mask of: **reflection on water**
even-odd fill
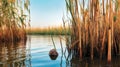
[[[61,39],[57,36],[53,36],[54,42],[55,42],[57,51],[59,55],[58,56],[56,59],[57,60],[51,60],[51,58],[49,56],[49,51],[54,48],[53,45],[51,38],[51,36],[44,36],[38,35],[40,36],[33,36],[32,34],[32,36],[28,36],[28,38],[27,42],[10,43],[1,43],[0,46],[0,67],[120,67],[120,57],[119,57],[112,59],[111,65],[110,63],[108,66],[106,59],[98,60],[100,59],[95,59],[92,61],[86,58],[87,59],[79,60],[79,58],[72,58],[72,56],[70,55],[68,55],[67,49],[66,49],[64,36],[62,36],[63,40],[62,41],[62,45],[61,47],[60,40]],[[30,37],[30,40],[32,41],[29,41],[29,37]],[[63,46],[63,51],[61,51],[62,49]]]
[[[49,58],[49,51],[54,48],[53,43],[51,39],[51,36],[45,36],[47,35],[44,36],[39,35],[35,36],[31,36],[31,57],[32,55],[31,59],[31,63],[32,67],[66,67],[66,61],[64,55],[62,58],[62,62],[61,60],[62,52],[61,51],[60,38],[57,36],[53,36],[53,37],[56,47],[58,53],[58,57],[54,60],[51,60],[50,56]],[[64,40],[62,41],[64,49],[62,50],[65,50],[65,41]],[[65,37],[63,36],[62,36],[63,38]]]
[[[97,59],[91,60],[88,58],[86,58],[82,60],[77,60],[80,58],[72,58],[70,61],[70,67],[120,67],[120,57],[115,57],[117,58],[113,58],[111,63],[109,64],[107,63],[107,59],[101,59],[103,60]]]
[[[72,58],[72,57],[70,54],[69,57],[66,49],[64,36],[62,36],[63,40],[62,39],[63,51],[62,53],[61,48],[60,40],[59,36],[53,36],[54,41],[56,45],[57,51],[59,54],[56,60],[51,60],[51,58],[49,56],[49,51],[54,48],[52,41],[50,36],[31,36],[31,54],[32,58],[31,59],[32,67],[120,67],[120,57],[119,57],[112,59],[112,60],[111,64],[107,64],[107,59],[101,59],[103,60],[97,59],[91,60],[87,58],[83,59],[84,60],[79,60],[79,58]]]
[[[30,54],[29,50],[26,45],[26,42],[17,42],[15,43],[0,43],[0,67],[31,67],[30,56]]]

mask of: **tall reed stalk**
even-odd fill
[[[72,20],[71,23],[72,24],[71,27],[71,46],[69,49],[73,50],[72,51],[73,56],[77,56],[81,59],[85,57],[90,57],[93,61],[94,57],[105,58],[107,57],[107,60],[111,62],[112,57],[119,54],[120,52],[120,40],[119,42],[120,36],[119,37],[120,33],[120,20],[118,19],[120,12],[120,1],[118,0],[91,0],[87,1],[83,0],[64,0],[66,1],[66,5],[68,12],[70,18],[72,18],[69,20]]]
[[[0,40],[1,42],[8,41],[16,41],[26,39],[26,34],[25,29],[28,24],[30,21],[30,16],[29,18],[30,14],[30,10],[29,6],[30,4],[29,0],[0,0]]]

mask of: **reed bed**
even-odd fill
[[[30,4],[29,0],[0,0],[0,42],[10,42],[22,40],[26,40],[26,33],[25,31],[26,25],[27,27],[30,21],[30,10],[29,6]]]
[[[61,26],[57,27],[50,27],[40,28],[36,28],[26,29],[28,35],[66,35],[64,34],[70,35],[70,31],[67,27],[66,30]]]
[[[92,60],[97,57],[98,58],[107,58],[108,62],[111,62],[112,57],[116,56],[120,54],[120,18],[119,20],[120,14],[120,0],[87,0],[64,0],[66,1],[66,5],[69,18],[70,18],[71,24],[70,28],[71,32],[71,41],[70,39],[71,44],[69,44],[69,48],[70,52],[69,53],[74,57],[79,57],[81,59],[85,57],[90,57],[91,59]]]

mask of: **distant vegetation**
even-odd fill
[[[66,28],[66,29],[63,27],[49,27],[45,28],[34,28],[28,29],[26,30],[28,35],[67,35],[65,34],[70,35],[70,31],[69,28]]]

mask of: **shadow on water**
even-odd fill
[[[31,67],[30,53],[30,49],[29,51],[30,48],[27,48],[26,43],[27,42],[20,41],[22,42],[10,43],[0,43],[0,67]]]
[[[66,67],[120,67],[120,56],[114,57],[111,62],[111,63],[108,64],[107,61],[107,59],[102,59],[94,58],[94,60],[92,60],[89,58],[87,58],[87,57],[81,60],[79,58],[73,57],[68,55],[68,57],[64,59],[66,59]],[[61,57],[60,67],[64,67],[61,65],[63,64],[62,62],[63,60],[62,59],[64,56],[64,52]]]
[[[120,67],[120,55],[119,55],[116,57],[112,58],[111,64],[110,62],[108,65],[107,60],[108,59],[102,59],[94,58],[92,61],[89,57],[88,59],[87,57],[81,60],[79,58],[73,57],[69,55],[68,55],[66,59],[65,57],[66,61],[66,67]],[[64,67],[62,65],[62,59],[64,55],[64,53],[62,53],[61,60],[60,67]]]
[[[65,65],[67,66],[65,67],[120,67],[120,57],[116,57],[118,58],[114,58],[110,64],[107,63],[107,60],[101,60],[97,59],[91,60],[87,58],[82,60],[77,60],[80,58],[72,58],[70,61],[70,65],[69,63],[70,66]]]
[[[95,57],[92,61],[90,57],[85,57],[82,59],[81,59],[77,57],[73,54],[72,55],[72,50],[67,49],[67,47],[65,47],[65,49],[63,53],[62,53],[60,67],[64,67],[62,65],[62,58],[65,57],[66,65],[66,67],[120,67],[120,54],[117,55],[112,58],[111,63],[108,63],[106,58],[101,58],[101,59],[96,57],[96,59]],[[66,51],[68,53],[69,54],[65,55]],[[69,46],[68,45],[68,47],[69,47]]]

